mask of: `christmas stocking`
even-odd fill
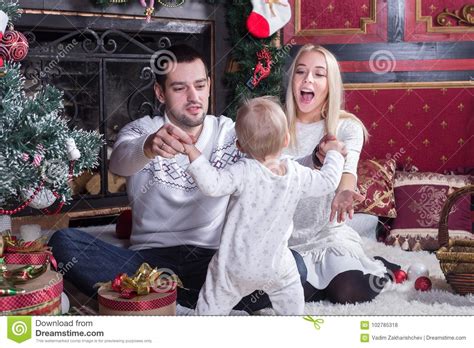
[[[291,19],[291,9],[288,0],[252,0],[253,9],[246,22],[247,28],[250,34],[257,38],[266,38],[270,36],[285,25]]]
[[[4,12],[0,10],[0,44],[1,46],[1,42],[8,23],[8,17],[5,12]],[[0,75],[1,75],[4,68],[4,63],[2,57],[0,57]]]

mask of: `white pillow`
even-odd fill
[[[348,219],[346,220],[346,224],[351,227],[357,232],[358,232],[361,237],[365,237],[371,239],[376,240],[376,230],[378,222],[378,217],[373,215],[362,213],[355,213],[352,220]]]

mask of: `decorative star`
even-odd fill
[[[389,145],[392,146],[396,143],[393,139],[390,139],[388,142]]]
[[[327,8],[329,11],[330,12],[332,13],[335,7],[334,7],[332,3],[331,2]]]
[[[440,124],[443,129],[446,129],[447,125],[448,125],[446,121],[443,120]]]
[[[413,91],[414,90],[410,88],[409,87],[406,91],[409,96]]]
[[[372,130],[373,129],[376,129],[378,126],[379,125],[375,122],[374,121],[371,125]]]
[[[439,159],[444,163],[447,161],[447,157],[444,155]]]
[[[406,163],[407,161],[409,163],[413,161],[412,157],[408,156],[406,159]]]
[[[426,148],[430,143],[431,142],[427,139],[426,139],[422,142],[425,146]]]
[[[345,27],[347,28],[351,26],[351,23],[348,19],[344,24]]]
[[[464,107],[463,103],[461,102],[458,106],[457,108],[461,111],[463,111]]]
[[[371,91],[373,95],[377,94],[378,92],[378,90],[376,89],[372,89]]]
[[[460,138],[457,143],[461,146],[463,146],[465,142],[463,138]]]
[[[361,111],[360,110],[360,106],[357,104],[356,106],[355,104],[354,110],[357,112]]]
[[[394,108],[395,109],[394,105],[390,104],[388,108],[389,111],[392,112],[393,112]]]
[[[361,7],[361,8],[363,11],[367,11],[368,10],[368,6],[365,4],[364,3]]]
[[[426,104],[423,106],[423,110],[426,112],[428,112],[428,111],[430,108],[428,104]]]
[[[431,12],[433,12],[438,8],[436,6],[432,4],[429,8],[430,8]]]
[[[447,88],[442,88],[441,91],[443,95],[447,93]]]
[[[317,27],[317,23],[316,20],[313,20],[310,24],[311,26],[316,27]]]
[[[413,125],[409,120],[405,125],[407,129],[411,129],[413,126]]]

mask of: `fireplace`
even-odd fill
[[[97,130],[103,135],[106,142],[100,153],[100,166],[92,173],[85,173],[73,181],[74,200],[64,207],[63,212],[91,211],[95,213],[127,206],[128,202],[125,190],[125,179],[114,175],[108,171],[108,157],[118,133],[124,125],[143,116],[159,114],[160,106],[153,93],[154,75],[150,65],[150,60],[156,51],[165,49],[173,43],[186,43],[203,52],[210,66],[213,66],[214,53],[213,48],[214,33],[212,21],[165,19],[155,19],[150,23],[146,23],[142,17],[82,13],[47,13],[43,11],[27,10],[15,28],[24,33],[30,44],[29,54],[22,64],[27,83],[28,92],[33,93],[45,84],[52,84],[64,92],[64,114],[70,126],[87,130]],[[214,112],[214,93],[211,92],[210,113]],[[38,213],[28,209],[24,214],[28,215]]]

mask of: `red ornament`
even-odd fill
[[[397,284],[400,283],[402,283],[407,280],[407,273],[404,271],[400,269],[399,270],[395,270],[393,273],[394,279]]]
[[[264,48],[257,53],[258,61],[254,69],[253,77],[248,80],[247,85],[252,91],[263,79],[267,78],[270,74],[272,62],[272,58],[270,53],[267,48]]]
[[[419,291],[428,291],[431,289],[432,285],[431,280],[427,277],[422,276],[424,277],[419,277],[415,282],[415,289]]]
[[[29,45],[27,40],[25,36],[21,33],[17,31],[11,30],[13,31],[6,31],[0,43],[0,58],[3,58],[3,60],[8,61],[18,62],[24,59],[28,53]]]

